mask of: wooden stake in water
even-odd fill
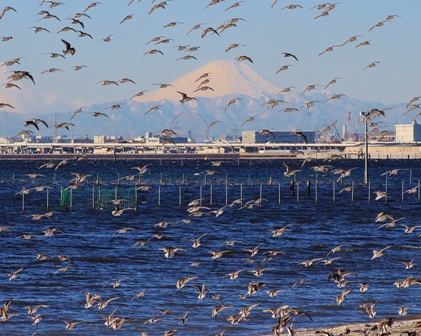
[[[53,178],[53,184],[56,184],[57,183],[56,178],[56,174],[54,171]]]
[[[225,179],[225,183],[227,186],[228,182],[227,173]]]
[[[22,214],[24,214],[25,210],[25,194],[22,190]]]
[[[401,197],[401,202],[404,203],[404,182],[402,179]]]
[[[298,205],[300,200],[299,195],[300,197],[299,192],[299,183],[296,183],[297,193],[297,205]]]
[[[278,183],[278,205],[282,204],[281,203],[281,185],[282,184]]]
[[[135,202],[134,207],[135,205],[135,211],[139,210],[138,209],[138,189],[136,185],[134,190],[135,192]]]
[[[160,208],[161,204],[161,186],[158,186],[158,208]]]
[[[212,196],[213,191],[212,184],[210,186],[210,206],[212,209],[213,194]]]
[[[336,198],[335,191],[335,181],[333,181],[332,186],[332,193],[333,191],[332,197],[332,201],[334,205],[335,203],[335,196]]]
[[[354,200],[354,181],[352,182],[351,191],[351,204],[353,204]]]
[[[290,189],[291,195],[294,195],[295,191],[294,186],[295,186],[295,182],[296,181],[292,180],[290,182]]]
[[[243,205],[243,186],[244,185],[240,184],[240,203],[242,207]]]
[[[207,185],[207,176],[205,173],[204,180],[204,185]]]
[[[99,186],[98,189],[98,202],[100,210],[102,210],[101,195],[101,186]]]
[[[315,204],[319,203],[318,202],[318,180],[316,176],[315,189]]]
[[[386,172],[385,183],[385,191],[387,194],[388,190],[388,172]]]
[[[200,196],[199,194],[200,200],[200,206],[202,206],[202,185],[200,185],[199,190]]]
[[[92,190],[92,210],[95,210],[95,188],[93,185]]]
[[[160,183],[162,186],[163,182],[163,173],[160,173]]]
[[[118,189],[116,188],[118,188],[116,185],[115,189],[115,193],[114,197],[115,195],[114,200],[117,200]]]
[[[179,188],[179,208],[182,208],[182,189],[180,185]]]
[[[260,199],[262,199],[262,183],[260,183]]]
[[[72,211],[72,207],[73,203],[72,197],[73,195],[72,196],[73,192],[71,187],[69,190],[70,192],[69,191],[70,199],[69,210]]]
[[[50,211],[49,210],[49,188],[47,188],[46,191],[46,212]]]
[[[225,195],[226,193],[225,197],[226,195],[225,200],[225,204],[228,205],[228,184],[225,184]]]
[[[421,193],[420,188],[421,190],[420,185],[420,180],[418,180],[418,202],[420,202],[420,195]]]

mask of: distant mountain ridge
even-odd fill
[[[357,127],[359,112],[375,108],[384,109],[385,105],[375,102],[364,102],[344,96],[325,102],[334,96],[334,92],[328,91],[312,90],[302,94],[295,92],[287,92],[280,94],[280,89],[260,76],[246,62],[222,61],[214,61],[191,72],[171,83],[157,83],[157,90],[132,99],[127,99],[123,102],[107,102],[86,107],[84,111],[71,120],[70,119],[74,111],[57,112],[57,123],[70,121],[75,124],[70,130],[60,129],[56,133],[74,137],[79,137],[99,135],[112,135],[130,137],[144,135],[147,131],[156,132],[165,128],[174,128],[180,136],[192,136],[198,141],[202,141],[207,135],[217,138],[224,135],[240,135],[243,130],[273,129],[280,130],[309,130],[320,129],[327,124],[337,120],[338,131],[348,120],[348,112],[351,112],[350,131],[352,134]],[[0,134],[7,137],[12,136],[23,129],[22,122],[26,120],[24,116],[8,112],[0,112],[1,130]],[[412,114],[403,115],[405,104],[389,105],[392,109],[386,111],[386,117],[380,120],[392,130],[395,123],[412,123]],[[51,127],[55,122],[55,115],[41,115],[36,117],[46,120]],[[35,134],[50,135],[54,134],[54,127],[47,129],[41,128],[40,132],[33,130]],[[180,102],[182,95],[176,91],[182,92],[195,99],[184,103]],[[103,116],[96,118],[90,113],[95,111],[106,113],[108,117]],[[271,107],[268,102],[276,99],[281,100],[276,106]],[[314,103],[314,107],[307,108],[305,104],[310,101],[321,101]],[[109,109],[110,105],[121,104],[121,109]],[[171,84],[165,88],[160,88],[158,84]],[[213,120],[215,124],[206,132],[208,126]],[[146,114],[150,108],[155,106],[158,108]],[[197,90],[204,86],[208,86],[208,90]],[[200,77],[207,73],[207,77]],[[207,83],[201,84],[204,79]]]

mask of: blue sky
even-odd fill
[[[153,5],[149,0],[135,1],[128,7],[129,0],[103,0],[97,6],[85,12],[92,18],[80,17],[86,28],[73,24],[66,18],[84,10],[92,1],[63,1],[62,5],[50,9],[50,2],[30,1],[12,1],[7,4],[15,9],[7,11],[0,21],[1,36],[13,36],[12,40],[0,43],[0,63],[21,56],[21,64],[0,67],[0,84],[5,84],[11,70],[27,70],[33,75],[36,85],[27,80],[16,82],[22,89],[0,87],[0,102],[11,104],[17,113],[34,114],[70,111],[82,106],[126,100],[140,90],[157,90],[155,83],[170,83],[187,73],[215,60],[232,60],[239,55],[247,55],[253,60],[252,69],[280,88],[292,86],[300,93],[309,84],[326,85],[332,78],[341,77],[330,89],[334,92],[344,94],[351,98],[388,104],[405,103],[415,96],[421,95],[421,73],[419,49],[421,1],[359,0],[340,1],[327,16],[313,19],[322,12],[311,8],[322,2],[310,0],[293,2],[279,0],[272,9],[273,0],[244,0],[235,9],[224,10],[237,1],[228,0],[204,9],[211,0],[170,0],[164,8],[159,8],[148,14]],[[234,27],[227,29],[218,36],[210,34],[201,39],[202,31],[209,26],[215,28],[232,18],[243,18]],[[51,58],[49,53],[60,53],[64,47],[61,38],[69,42],[77,49],[74,56]],[[191,53],[197,60],[175,60],[188,54],[177,50],[178,45],[200,46],[199,51]],[[136,85],[130,83],[107,86],[95,83],[108,79],[116,81],[125,77],[132,79]],[[354,35],[360,35],[357,40],[319,56],[321,52],[330,46],[339,45]],[[93,39],[79,36],[75,31],[56,33],[66,25],[92,35]],[[157,35],[172,39],[168,44],[145,44]],[[44,9],[60,19],[44,19],[36,13]],[[400,15],[380,26],[368,31],[375,24],[384,20],[388,15]],[[230,43],[239,43],[245,46],[225,52]],[[149,49],[160,49],[164,54],[144,55]],[[300,61],[283,57],[282,52],[295,54]],[[32,26],[40,26],[49,30],[35,34]],[[289,70],[274,74],[282,65],[292,65]],[[304,8],[281,9],[290,4],[298,4]],[[163,28],[171,21],[184,22],[173,27]],[[357,43],[368,40],[370,45],[356,48]],[[186,35],[193,26],[201,23],[201,28]],[[75,72],[71,67],[84,64],[84,69]],[[51,67],[62,71],[40,74]],[[375,67],[362,69],[372,62],[380,62]],[[134,14],[132,19],[119,24],[129,14]],[[114,34],[108,43],[101,40],[110,34]]]

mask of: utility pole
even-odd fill
[[[57,122],[57,112],[55,112],[54,125],[54,138],[53,142],[57,142],[57,126],[56,128]]]
[[[368,125],[369,117],[368,119],[369,113],[370,112],[364,112],[360,111],[360,115],[364,117],[363,120],[364,120],[365,128],[365,133],[364,137],[365,141],[365,152],[364,159],[365,163],[364,176],[364,185],[368,186],[369,181],[368,162],[368,154],[369,156],[368,149]]]

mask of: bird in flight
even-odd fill
[[[253,115],[255,116],[251,116],[244,121],[241,125],[241,126],[245,126],[243,125],[247,123],[247,122],[254,121],[256,116],[259,116],[257,115]]]
[[[209,133],[208,132],[210,128],[211,127],[215,125],[217,125],[215,124],[222,121],[214,120],[216,121],[211,121],[208,125],[205,131],[205,133]]]
[[[70,43],[63,39],[60,40],[65,44],[66,49],[63,50],[63,53],[64,55],[69,54],[74,55],[76,51],[76,49],[72,47]]]
[[[259,131],[260,134],[265,136],[269,136],[275,139],[276,138],[273,132],[270,131],[266,129],[263,129]]]
[[[376,63],[377,64],[381,63],[378,61],[374,62],[373,62],[369,64],[365,67],[363,69],[364,71],[367,67],[368,68],[376,67]]]
[[[250,57],[242,55],[243,56],[239,56],[234,59],[238,62],[244,61],[248,61],[252,63],[253,63],[252,59]]]
[[[240,46],[244,46],[246,45],[235,43],[231,44],[225,49],[225,52],[227,52],[231,50],[231,49],[238,48]]]
[[[182,95],[182,99],[180,101],[183,105],[186,102],[193,101],[197,101],[197,99],[193,97],[187,96],[187,94],[183,92],[179,91],[177,91],[178,93]]]
[[[159,110],[159,107],[164,105],[156,105],[150,108],[144,113],[145,115],[155,110]]]
[[[237,98],[231,99],[227,104],[225,108],[226,111],[230,105],[235,104],[239,102],[237,101],[243,99],[238,97]]]
[[[307,145],[308,142],[306,135],[303,132],[299,131],[294,131],[293,130],[292,135],[297,136],[302,138]]]
[[[284,52],[280,53],[284,55],[284,57],[291,57],[295,59],[297,62],[298,60],[298,58],[294,55],[290,53],[286,52]]]

